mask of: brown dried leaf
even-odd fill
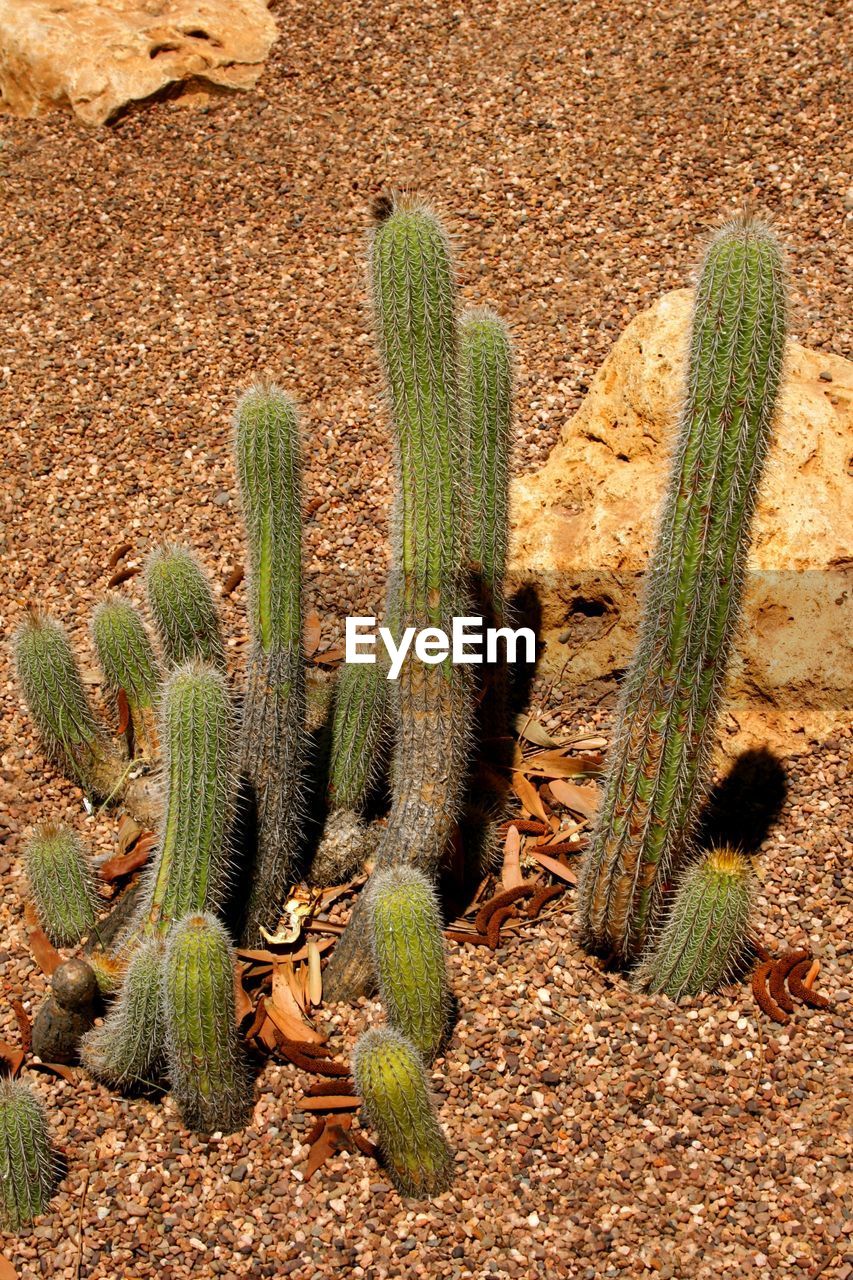
[[[108,559],[108,568],[115,569],[119,562],[131,551],[133,546],[132,542],[128,541],[120,544],[113,550]]]
[[[501,878],[503,889],[512,889],[522,884],[523,880],[520,863],[521,836],[516,825],[510,825],[504,841],[504,853]]]
[[[231,572],[226,579],[222,589],[222,596],[227,597],[231,595],[244,578],[244,567],[238,564]]]
[[[108,588],[113,588],[123,583],[141,572],[141,568],[137,566],[135,567],[127,567],[112,574],[107,583]]]
[[[321,638],[321,623],[320,618],[316,610],[311,610],[307,615],[304,622],[303,636],[304,652],[306,658],[311,658],[316,652],[319,646]]]
[[[300,1009],[287,986],[279,986],[279,1000],[268,999],[266,1003],[266,1012],[268,1017],[285,1038],[290,1040],[317,1043],[322,1042],[323,1038],[302,1016]],[[291,1008],[283,1007],[281,1001],[286,999],[282,991],[289,992],[292,1003]]]
[[[10,1000],[10,1005],[14,1014],[19,1029],[21,1040],[21,1047],[25,1054],[30,1050],[32,1041],[32,1031],[30,1018],[20,1000],[13,997]]]
[[[337,1117],[326,1116],[321,1120],[322,1127],[312,1143],[305,1169],[305,1180],[308,1181],[330,1156],[334,1155],[344,1146],[348,1147],[347,1132],[353,1122],[350,1114]]]
[[[313,940],[307,943],[308,994],[311,1005],[315,1007],[320,1005],[322,1001],[323,985],[321,967],[321,946]]]
[[[62,962],[62,958],[53,946],[42,929],[37,927],[30,930],[28,936],[29,946],[34,959],[38,965],[47,976],[52,975]]]
[[[33,1058],[29,1064],[30,1069],[43,1071],[48,1074],[55,1075],[64,1079],[70,1083],[75,1083],[79,1077],[79,1071],[64,1064],[45,1062]]]
[[[599,774],[603,763],[603,758],[600,754],[569,757],[556,750],[538,752],[526,758],[519,768],[528,775],[539,775],[550,778],[574,777],[580,775]]]
[[[119,736],[125,735],[128,731],[131,722],[129,701],[126,693],[123,689],[119,689],[116,695],[116,703],[118,719],[117,732]]]
[[[105,881],[110,882],[130,874],[145,865],[148,860],[156,842],[156,834],[152,831],[145,831],[135,842],[132,847],[127,853],[114,856],[101,865],[100,876]]]
[[[574,812],[588,818],[594,816],[599,802],[598,789],[595,785],[581,786],[558,779],[554,779],[549,784],[552,795],[557,802],[564,805]]]
[[[235,968],[234,978],[235,1010],[236,1021],[238,1026],[255,1010],[252,1000],[243,985],[244,970],[238,964]]]
[[[519,799],[525,811],[533,816],[538,818],[547,824],[548,818],[543,804],[536,790],[525,776],[517,771],[512,774],[512,788]]]
[[[567,883],[577,885],[578,881],[576,873],[557,859],[533,849],[529,849],[525,852],[546,869]]]
[[[538,746],[545,748],[554,748],[560,745],[537,720],[521,714],[516,717],[515,726],[518,736]]]
[[[18,1280],[18,1273],[12,1263],[4,1256],[0,1255],[0,1280]]]
[[[298,1104],[298,1109],[310,1112],[339,1111],[357,1111],[361,1104],[361,1100],[358,1096],[338,1095],[318,1097],[303,1097]]]
[[[345,650],[337,646],[315,654],[314,661],[316,664],[326,666],[334,666],[344,661],[345,657]]]
[[[118,854],[122,855],[128,852],[145,830],[130,814],[124,813],[120,819],[117,837]]]
[[[26,1055],[24,1050],[16,1046],[13,1046],[4,1041],[0,1041],[0,1057],[6,1064],[9,1076],[13,1078],[17,1076]]]

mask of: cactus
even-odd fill
[[[36,830],[24,848],[24,863],[33,902],[40,922],[51,941],[57,946],[72,946],[92,930],[97,918],[98,898],[93,872],[82,842],[69,827],[45,823]]]
[[[145,585],[150,608],[168,667],[176,667],[194,659],[224,668],[225,654],[220,621],[207,575],[194,555],[187,548],[171,545],[156,549],[148,558],[145,568]]]
[[[579,893],[581,929],[586,944],[626,959],[638,953],[657,915],[662,885],[687,852],[705,790],[723,683],[739,613],[752,516],[769,442],[780,380],[785,334],[786,293],[781,253],[774,235],[759,221],[743,216],[721,229],[708,247],[695,299],[686,394],[663,514],[650,571],[638,650],[624,683],[596,828],[584,865]]]
[[[301,542],[301,460],[298,413],[292,400],[272,384],[260,383],[242,397],[236,413],[235,452],[248,545],[249,616],[252,636],[240,753],[241,774],[247,782],[256,816],[257,848],[243,936],[251,946],[261,941],[260,927],[266,922],[274,928],[289,882],[294,878],[299,840],[306,707],[302,623]]]
[[[162,1004],[163,943],[157,936],[140,940],[132,952],[117,996],[102,1024],[85,1035],[81,1043],[81,1060],[94,1076],[118,1087],[140,1084],[149,1085],[157,1083],[162,1075],[164,1056],[164,1036]]]
[[[109,797],[121,780],[124,766],[96,719],[67,636],[61,625],[46,615],[32,609],[13,637],[13,652],[18,681],[46,754],[65,769],[66,773],[89,794],[97,798]]]
[[[372,664],[349,664],[341,667],[335,691],[329,782],[330,812],[321,842],[311,866],[310,882],[322,886],[341,884],[358,871],[372,847],[373,837],[362,819],[363,808],[381,769],[388,732],[389,688],[386,663],[379,661]]]
[[[153,759],[157,753],[155,710],[160,677],[156,657],[141,617],[131,605],[117,596],[100,604],[93,615],[92,636],[107,688],[112,695],[125,694],[130,715],[136,754],[145,759]]]
[[[415,1046],[396,1030],[384,1027],[365,1031],[355,1045],[352,1066],[357,1091],[363,1102],[366,1118],[376,1131],[389,1174],[401,1195],[426,1198],[446,1190],[452,1178],[453,1157],[435,1114],[421,1058]]]
[[[749,861],[738,852],[726,847],[709,851],[684,872],[678,883],[661,932],[636,972],[635,983],[642,990],[665,993],[676,1000],[681,996],[713,991],[734,975],[745,954],[751,907],[753,876]]]
[[[447,1030],[449,1000],[442,924],[437,898],[431,883],[423,873],[411,867],[398,866],[378,873],[370,886],[368,904],[373,957],[381,998],[392,1026],[406,1036],[429,1063],[436,1056]]]
[[[164,991],[165,1026],[170,1081],[185,1124],[194,1131],[231,1133],[247,1124],[252,1109],[252,1089],[236,1027],[233,960],[230,943],[222,925],[210,914],[189,915],[176,925],[169,939],[166,957]]]
[[[158,857],[149,878],[143,911],[146,932],[164,932],[172,922],[192,911],[216,910],[223,902],[228,878],[228,835],[234,808],[235,762],[233,716],[224,676],[214,667],[191,661],[172,672],[163,690],[160,736],[164,748],[165,806],[158,828]]]
[[[450,635],[453,617],[466,615],[465,444],[460,408],[454,276],[447,234],[437,216],[417,201],[396,199],[390,209],[384,206],[373,232],[371,251],[372,287],[378,342],[393,419],[399,487],[393,530],[393,560],[388,612],[397,633],[405,626],[440,627]],[[392,769],[392,808],[376,852],[377,869],[404,861],[430,874],[436,874],[460,810],[465,784],[472,698],[469,668],[446,661],[430,666],[410,657],[405,662],[394,692],[395,751]],[[370,951],[364,904],[359,902],[326,970],[326,989],[331,999],[347,999],[366,990],[372,981]]]
[[[43,1107],[30,1087],[21,1081],[2,1079],[0,1083],[0,1222],[6,1231],[17,1232],[46,1210],[52,1195],[55,1179],[55,1167]]]

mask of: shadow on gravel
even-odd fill
[[[705,805],[697,837],[698,848],[704,849],[727,844],[747,854],[755,854],[780,816],[788,793],[787,776],[781,760],[767,748],[755,748],[744,752],[733,763],[729,771],[712,790]]]

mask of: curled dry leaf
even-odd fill
[[[504,889],[512,889],[522,884],[523,878],[520,865],[520,855],[521,843],[520,834],[516,825],[511,825],[507,831],[504,843],[504,853],[501,878]]]
[[[29,946],[34,959],[44,973],[48,976],[52,975],[62,962],[62,957],[53,946],[42,929],[37,927],[29,930],[28,937]]]
[[[525,853],[536,861],[547,870],[568,884],[577,885],[578,881],[577,876],[574,871],[556,858],[542,853],[535,849],[528,849]]]
[[[512,775],[512,788],[526,812],[547,824],[548,817],[539,794],[527,778],[520,771],[515,771]]]
[[[593,816],[597,809],[599,801],[598,790],[595,785],[581,786],[559,779],[554,779],[549,784],[552,795],[557,802],[564,805],[572,811],[588,818]]]

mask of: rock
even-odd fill
[[[93,1027],[98,990],[94,972],[84,960],[74,958],[59,965],[52,976],[51,991],[40,1008],[33,1023],[32,1046],[34,1054],[44,1062],[68,1064],[76,1061],[80,1038]]]
[[[533,583],[539,598],[545,667],[563,671],[562,681],[575,688],[613,676],[627,666],[636,642],[642,574],[647,564],[666,478],[668,454],[682,381],[692,293],[683,289],[668,294],[630,323],[597,374],[587,396],[540,472],[520,478],[514,486],[511,570],[515,583]],[[819,737],[846,718],[851,700],[850,636],[853,631],[853,505],[850,495],[853,363],[831,354],[813,352],[791,342],[774,441],[757,510],[745,597],[745,614],[729,684],[721,746],[727,755],[764,742],[790,750],[808,735]]]
[[[51,0],[0,0],[0,107],[18,116],[34,117],[56,107],[69,105],[81,120],[94,126],[105,122],[129,102],[146,98],[173,84],[186,84],[189,90],[246,89],[253,87],[276,36],[276,26],[264,0],[68,0],[63,5]]]

